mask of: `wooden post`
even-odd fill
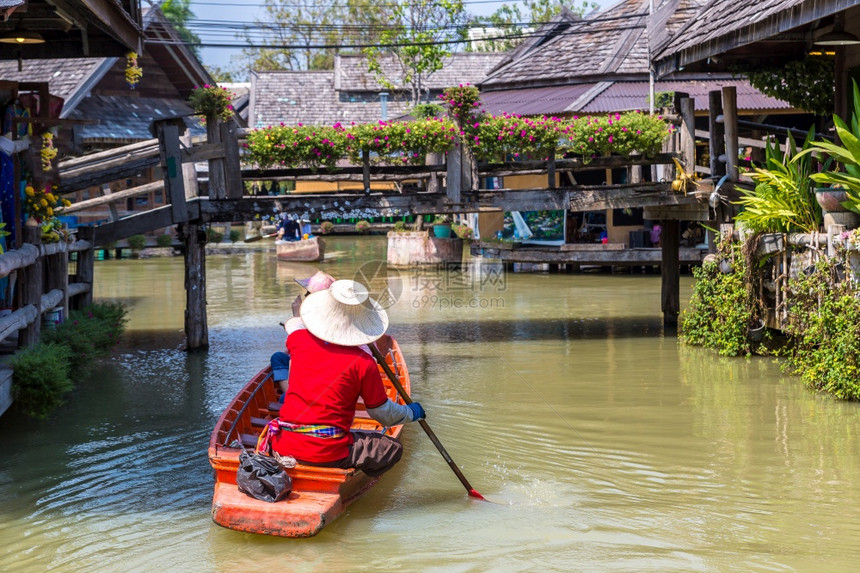
[[[184,260],[185,264],[185,278],[186,300],[185,320],[186,350],[198,350],[207,349],[209,345],[206,309],[205,250],[206,236],[205,231],[199,225],[192,223],[179,224],[178,233],[185,246]]]
[[[555,152],[553,151],[552,155],[548,159],[547,165],[548,175],[548,189],[556,189],[556,167]]]
[[[227,194],[223,158],[208,159],[209,177],[208,175],[209,193],[209,199],[223,199],[227,198]],[[221,121],[217,116],[211,115],[206,117],[207,137],[207,143],[212,144],[222,144],[220,125]]]
[[[724,136],[725,133],[723,124],[717,121],[717,118],[723,114],[721,93],[719,90],[709,91],[709,132],[710,134],[709,147],[711,176],[716,177],[720,177],[726,173],[725,166],[718,158],[725,153]]]
[[[68,253],[63,252],[44,257],[44,278],[45,292],[49,292],[55,289],[60,289],[64,293],[59,305],[63,310],[63,316],[68,316],[69,305],[68,296]]]
[[[463,182],[462,145],[456,145],[449,150],[447,158],[446,194],[450,203],[461,203],[461,190]]]
[[[221,142],[224,148],[224,154],[223,167],[226,187],[225,194],[226,198],[231,199],[241,199],[244,193],[239,155],[237,125],[233,120],[221,124],[220,131]]]
[[[72,303],[71,307],[77,310],[92,304],[93,292],[94,264],[95,256],[95,247],[91,246],[91,248],[83,251],[78,251],[75,278],[75,282],[82,283],[86,283],[90,285],[89,291],[78,296]],[[94,236],[94,227],[79,227],[77,233],[79,240],[89,241],[91,245],[93,244]]]
[[[169,123],[169,120],[155,122],[156,131],[159,142],[159,148],[164,179],[165,199],[171,203],[172,223],[179,223],[189,220],[184,183],[184,174],[182,168],[182,158],[179,143],[179,128],[174,124]]]
[[[19,271],[20,307],[34,305],[39,312],[41,305],[41,298],[43,291],[42,257],[38,256],[32,265],[23,268]],[[21,331],[19,337],[19,348],[31,346],[39,342],[41,323],[41,313],[37,312],[37,319]],[[33,226],[25,225],[22,230],[23,242],[32,244],[38,248],[41,243],[41,229],[39,225]]]
[[[680,149],[682,154],[686,172],[692,176],[695,172],[696,161],[695,134],[695,100],[691,98],[681,98],[679,104],[679,109],[681,117],[680,136]]]
[[[680,308],[680,276],[679,253],[680,242],[679,221],[664,219],[661,223],[661,303],[664,326],[671,327],[677,325]]]
[[[362,150],[362,177],[364,189],[365,193],[370,193],[371,186],[370,179],[370,154],[369,150]]]
[[[723,125],[725,130],[726,162],[726,169],[731,181],[735,182],[739,181],[738,162],[739,157],[738,140],[737,91],[735,86],[724,86],[722,89],[722,100],[724,120]]]
[[[182,166],[183,180],[185,196],[186,200],[194,199],[198,196],[199,188],[198,180],[195,166],[193,162],[185,162]],[[190,131],[187,131],[179,138],[185,149],[189,150],[193,147]],[[165,189],[165,202],[168,201],[167,193]]]

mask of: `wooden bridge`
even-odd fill
[[[636,175],[645,167],[661,164],[672,174],[673,158],[678,158],[692,170],[695,147],[691,100],[681,100],[678,135],[665,152],[654,157],[607,157],[590,160],[572,159],[471,165],[460,147],[452,148],[445,163],[421,166],[372,166],[367,155],[361,166],[347,166],[334,171],[302,169],[242,169],[239,153],[246,134],[233,123],[207,122],[207,138],[192,141],[181,122],[171,118],[153,124],[153,139],[120,148],[60,162],[59,194],[66,195],[85,189],[100,188],[103,195],[78,202],[58,211],[65,216],[95,208],[110,209],[109,220],[79,231],[87,244],[73,244],[72,252],[85,251],[142,233],[175,225],[185,249],[187,304],[185,328],[188,349],[207,348],[208,338],[205,310],[205,226],[215,223],[246,222],[281,213],[309,214],[313,217],[335,218],[356,210],[371,210],[383,216],[481,212],[487,210],[558,210],[583,211],[611,208],[643,207],[662,224],[661,268],[663,275],[663,310],[665,324],[675,324],[679,309],[679,220],[701,220],[708,217],[707,197],[714,187],[706,180],[689,193],[673,191],[670,181],[644,181]],[[262,180],[320,181],[328,183],[340,181],[360,182],[358,190],[266,196],[248,194],[246,183]],[[480,189],[479,182],[488,178],[517,175],[546,176],[546,186],[526,189]],[[631,172],[630,184],[576,185],[577,172],[623,168]],[[151,167],[161,167],[163,179],[112,193],[106,183],[135,175]],[[125,216],[116,208],[118,202],[162,193],[164,205]],[[198,180],[195,163],[208,162],[208,178]],[[91,281],[91,270],[79,264],[78,279]],[[390,183],[391,191],[373,189],[376,182]],[[65,293],[84,288],[71,283]],[[39,328],[37,319],[24,328]]]

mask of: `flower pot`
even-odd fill
[[[751,342],[761,342],[764,337],[765,326],[762,320],[758,320],[755,324],[751,325],[748,329],[748,336]]]
[[[848,199],[847,192],[845,189],[835,188],[818,188],[815,192],[816,200],[823,210],[830,212],[847,212],[848,210],[840,204]]]
[[[451,224],[447,223],[442,224],[434,224],[433,227],[434,236],[437,238],[451,238],[452,231]]]

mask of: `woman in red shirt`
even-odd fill
[[[371,476],[381,475],[400,460],[403,446],[395,439],[380,433],[350,431],[358,399],[362,398],[371,417],[386,427],[424,419],[425,413],[420,404],[400,405],[387,398],[379,371],[373,358],[358,346],[372,343],[384,334],[388,325],[388,317],[378,303],[369,298],[366,287],[351,280],[334,281],[329,289],[310,294],[302,303],[300,315],[305,327],[289,334],[286,344],[291,358],[288,389],[279,416],[280,431],[272,439],[273,450],[282,455],[290,455],[302,464],[345,468],[356,467]]]

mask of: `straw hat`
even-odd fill
[[[363,285],[351,280],[337,280],[328,289],[313,293],[306,298],[300,307],[300,315],[307,329],[315,336],[327,342],[344,346],[358,346],[371,343],[381,337],[387,329],[389,322],[386,312],[379,304],[368,296],[368,289]]]
[[[295,281],[309,292],[312,293],[328,289],[335,281],[333,277],[319,270],[316,274],[310,277],[302,279],[295,279]]]

